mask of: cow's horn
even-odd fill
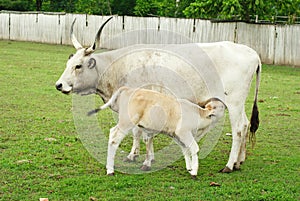
[[[77,50],[83,48],[82,46],[78,41],[75,36],[73,32],[73,28],[76,20],[76,18],[75,18],[72,23],[71,27],[70,36],[72,42],[74,46]]]
[[[96,45],[97,41],[101,40],[100,39],[101,33],[104,27],[113,17],[111,17],[105,21],[101,26],[98,31],[95,38],[93,45],[86,50],[86,54],[87,53],[93,52],[96,48]]]

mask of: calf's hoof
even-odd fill
[[[234,170],[232,170],[226,166],[226,167],[220,170],[219,172],[224,173],[230,173]]]
[[[128,163],[132,162],[136,162],[136,158],[140,157],[138,156],[140,155],[129,155],[123,159],[123,162],[130,162]]]
[[[140,169],[143,171],[150,171],[151,169],[151,167],[149,166],[143,165]]]
[[[191,175],[191,177],[194,181],[195,180],[197,179],[197,175]]]
[[[114,176],[115,175],[114,172],[112,173],[108,173],[107,176]]]
[[[135,162],[135,156],[134,159],[131,159],[127,157],[123,159],[123,162],[129,162],[127,163]]]

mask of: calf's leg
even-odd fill
[[[128,156],[123,160],[126,162],[134,162],[139,155],[140,153],[140,137],[142,134],[142,129],[137,127],[135,127],[132,129],[133,137],[133,143],[131,151]]]
[[[191,132],[186,132],[184,133],[178,133],[175,141],[181,146],[185,159],[186,163],[186,167],[189,172],[192,176],[193,178],[196,177],[198,170],[198,165],[199,167],[198,161],[198,157],[199,147],[193,136]]]
[[[154,157],[153,152],[154,154],[153,147],[153,137],[151,136],[143,136],[143,139],[146,145],[146,158],[144,162],[143,163],[143,167],[142,165],[141,170],[146,171],[152,170],[151,169],[151,164],[154,159]]]

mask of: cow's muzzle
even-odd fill
[[[58,83],[56,84],[56,88],[58,91],[62,91],[62,87],[63,87],[62,83]]]
[[[60,91],[65,94],[69,94],[72,90],[72,86],[70,86],[64,87],[63,83],[58,82],[55,86],[58,91]]]

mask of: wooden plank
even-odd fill
[[[259,54],[263,63],[300,66],[300,25],[274,25],[248,24],[240,22],[226,23],[213,23],[209,20],[193,19],[186,19],[158,17],[145,17],[115,16],[105,27],[101,36],[99,47],[103,48],[114,49],[136,44],[172,44],[196,42],[197,43],[222,41],[227,40],[247,45],[256,50]],[[101,24],[111,16],[103,16],[79,14],[24,12],[0,12],[0,39],[5,39],[25,41],[31,41],[56,44],[72,45],[70,38],[70,30],[71,24],[76,17],[76,23],[74,27],[74,32],[79,42],[86,47],[91,46],[94,41],[96,33],[101,25]]]

